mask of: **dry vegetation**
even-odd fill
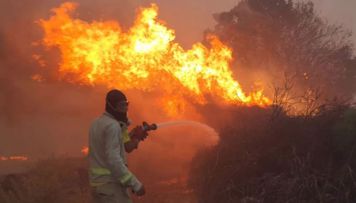
[[[199,153],[195,158],[191,173],[190,184],[198,196],[200,202],[356,202],[356,196],[356,157],[355,153],[356,141],[356,109],[345,106],[333,106],[326,110],[320,111],[316,116],[287,116],[284,112],[274,117],[274,110],[237,108],[229,110],[235,115],[233,119],[236,125],[231,125],[227,128],[221,129],[221,142],[213,148]]]
[[[52,158],[45,160],[38,161],[30,170],[24,173],[6,175],[0,178],[0,202],[4,203],[85,203],[90,202],[90,189],[88,180],[87,161],[85,158],[64,158]],[[196,202],[195,197],[186,187],[182,182],[162,183],[156,180],[153,180],[146,176],[145,179],[147,194],[144,198],[139,199],[135,198],[135,202],[146,203],[182,203],[180,202],[191,203]]]
[[[73,203],[88,202],[88,182],[86,164],[85,159],[71,158],[51,158],[51,159],[39,161],[38,163],[27,172],[22,174],[13,174],[4,176],[1,183],[0,194],[0,202],[7,203],[31,203],[64,202]]]

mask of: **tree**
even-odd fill
[[[240,3],[228,12],[224,12],[213,15],[217,23],[214,30],[207,31],[220,37],[222,41],[230,46],[233,50],[235,62],[233,63],[241,70],[246,70],[245,75],[255,71],[261,71],[271,79],[267,83],[274,83],[286,73],[290,75],[294,75],[295,80],[296,94],[303,95],[307,92],[315,91],[316,89],[323,94],[322,99],[328,99],[336,97],[345,97],[350,98],[356,89],[356,61],[353,55],[353,45],[350,40],[351,33],[339,25],[332,25],[317,15],[312,2],[294,2],[290,0],[242,0]]]

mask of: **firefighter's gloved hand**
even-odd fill
[[[148,134],[147,132],[143,130],[141,126],[137,126],[131,130],[130,135],[131,138],[135,138],[141,141],[142,141],[147,138]]]

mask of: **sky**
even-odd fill
[[[316,8],[319,11],[321,16],[333,23],[341,24],[345,26],[345,28],[346,28],[353,32],[352,40],[356,45],[356,11],[355,13],[356,5],[356,0],[314,0]]]

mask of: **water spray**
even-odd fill
[[[207,125],[199,122],[186,120],[181,120],[177,121],[171,121],[158,123],[154,123],[150,124],[146,122],[143,122],[141,126],[138,126],[131,131],[131,137],[135,137],[139,140],[143,141],[148,136],[147,132],[163,128],[175,126],[184,125],[188,125],[197,127],[203,129],[207,132],[207,135],[210,135],[210,140],[214,142],[215,144],[219,139],[220,138],[216,135],[218,134],[214,129]]]
[[[217,133],[214,129],[207,125],[199,122],[186,120],[178,120],[180,121],[175,121],[163,122],[155,124],[156,123],[148,124],[147,122],[143,122],[142,126],[142,130],[146,132],[163,128],[168,127],[180,125],[189,125],[198,127],[204,129],[208,132],[212,134],[217,134]]]

